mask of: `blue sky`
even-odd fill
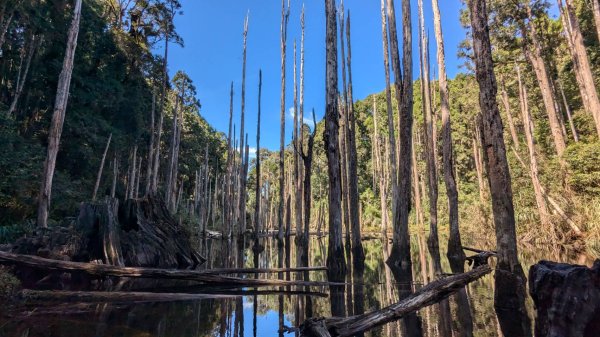
[[[182,0],[184,14],[176,18],[176,28],[185,41],[185,47],[174,46],[170,49],[169,70],[172,75],[178,70],[185,70],[194,81],[202,105],[201,114],[219,131],[227,132],[228,123],[230,82],[234,81],[234,120],[239,129],[239,119],[241,99],[243,24],[246,13],[250,14],[249,24],[246,90],[246,125],[251,147],[256,146],[256,123],[259,68],[263,73],[262,118],[261,129],[261,147],[273,150],[279,148],[280,92],[280,24],[281,2],[277,0],[233,0],[227,1],[205,0]],[[345,8],[351,11],[352,27],[352,50],[354,99],[358,100],[384,89],[385,83],[382,55],[380,1],[374,0],[345,0]],[[314,106],[318,120],[323,117],[325,86],[324,80],[325,66],[325,25],[324,4],[322,0],[308,0],[304,3],[306,12],[305,55],[305,116]],[[440,0],[449,77],[454,77],[463,61],[457,59],[457,46],[466,34],[459,22],[459,15],[462,5],[460,0]],[[293,105],[293,40],[298,39],[298,54],[300,41],[300,14],[303,2],[292,0],[288,31],[286,115],[286,143],[291,139],[291,118],[289,110]],[[433,32],[431,1],[425,0],[425,18],[431,38],[431,56],[435,60],[435,43]],[[415,76],[418,76],[417,41],[417,2],[413,1]],[[396,0],[397,16],[401,19],[400,2]]]

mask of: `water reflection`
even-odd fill
[[[28,307],[6,313],[7,308],[0,308],[0,336],[15,337],[29,336],[84,337],[120,336],[125,337],[165,336],[180,337],[217,336],[221,337],[258,336],[290,336],[296,333],[287,329],[296,326],[307,317],[346,315],[350,308],[354,314],[376,310],[396,302],[402,290],[413,291],[435,279],[435,269],[424,238],[415,235],[411,241],[413,283],[403,283],[401,278],[395,279],[394,274],[384,262],[389,254],[389,245],[379,240],[364,241],[365,264],[352,265],[349,281],[350,285],[326,289],[300,287],[291,288],[295,293],[276,293],[289,289],[273,288],[256,290],[207,289],[199,286],[178,288],[176,291],[225,293],[234,297],[185,302],[129,304],[96,304],[92,305],[74,304],[55,305],[35,309]],[[211,268],[236,266],[268,268],[285,265],[304,265],[302,251],[297,249],[295,240],[284,240],[280,246],[276,239],[261,238],[236,241],[204,240],[201,250],[209,259],[206,266]],[[489,275],[467,286],[464,292],[450,299],[449,304],[454,336],[500,336],[499,324],[494,311],[494,289],[493,276]],[[540,259],[547,259],[589,265],[594,261],[581,254],[566,254],[555,251],[546,251],[523,246],[520,258],[525,270]],[[421,310],[414,318],[420,320],[423,335],[429,337],[444,336],[440,329],[439,310],[434,306]],[[311,237],[308,257],[310,266],[325,265],[327,240]],[[407,329],[399,322],[393,322],[364,334],[368,337],[382,337],[401,336]],[[305,274],[285,274],[259,275],[265,277],[301,279],[306,278]],[[311,281],[326,281],[326,272],[310,272]],[[464,243],[481,248],[493,247],[482,241]],[[308,291],[329,293],[329,298],[297,292]],[[447,272],[451,270],[449,262],[442,257],[441,270]],[[528,298],[527,307],[532,318],[533,304]],[[440,237],[441,250],[445,251],[446,238]]]

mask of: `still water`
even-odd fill
[[[224,297],[182,302],[123,304],[86,304],[72,303],[14,309],[0,308],[0,336],[13,337],[89,337],[189,337],[296,336],[295,328],[312,312],[313,317],[331,316],[331,298],[328,288],[306,287],[250,289],[205,288],[197,287],[170,288],[167,292],[186,292],[228,295]],[[362,281],[349,276],[347,282],[353,285],[346,287],[343,296],[336,296],[346,314],[352,314],[355,309],[369,311],[379,309],[396,302],[398,285],[384,262],[389,246],[378,239],[363,241],[366,257],[364,275]],[[202,243],[202,252],[209,259],[204,268],[229,267],[276,268],[281,255],[283,266],[298,266],[297,251],[293,238],[285,248],[278,248],[276,239],[266,238],[258,241],[263,250],[255,255],[254,242],[239,243],[216,240],[208,240]],[[453,329],[459,329],[456,317],[460,311],[470,311],[473,318],[473,335],[478,336],[501,336],[498,322],[493,308],[494,277],[490,274],[468,286],[466,290],[469,306],[458,308],[455,301],[450,301]],[[520,246],[521,262],[526,273],[531,265],[542,259],[588,265],[593,263],[592,259],[584,254],[560,252],[547,245],[542,247]],[[433,266],[423,237],[415,236],[411,239],[414,282],[411,288],[416,289],[433,280]],[[437,307],[428,307],[419,312],[424,335],[430,337],[439,336]],[[327,238],[311,237],[309,259],[311,266],[325,266]],[[400,323],[394,322],[365,334],[371,337],[383,337],[400,336]],[[484,249],[494,247],[492,242],[465,238],[465,245]],[[310,281],[326,281],[325,271],[310,272]],[[284,273],[259,277],[297,279],[297,275]],[[445,256],[445,247],[441,244],[443,272],[451,272]],[[527,305],[532,317],[533,305],[529,299]],[[442,244],[447,240],[440,237]],[[309,294],[300,293],[309,290]]]

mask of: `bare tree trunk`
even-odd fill
[[[361,239],[361,228],[359,212],[360,208],[359,197],[357,164],[356,133],[356,125],[353,101],[352,68],[351,63],[352,50],[351,45],[351,28],[350,12],[348,12],[346,27],[346,37],[348,49],[347,54],[348,86],[348,101],[347,105],[348,115],[348,124],[350,132],[349,137],[350,142],[349,170],[350,218],[352,233],[352,253],[355,269],[359,261],[364,261],[364,251]]]
[[[32,35],[30,41],[27,55],[27,59],[24,68],[24,70],[20,68],[14,96],[10,106],[7,115],[12,116],[15,111],[20,97],[23,91],[25,83],[27,79],[32,59],[34,55],[38,45],[38,39],[36,35]]]
[[[390,258],[394,258],[397,265],[404,265],[407,270],[411,270],[410,249],[408,242],[408,214],[410,210],[410,200],[406,200],[406,191],[410,195],[410,190],[405,190],[399,186],[406,186],[406,175],[403,174],[407,164],[410,171],[411,159],[404,156],[411,153],[410,148],[409,150],[398,154],[395,164],[401,163],[394,172],[394,163],[392,163],[392,180],[397,180],[396,194],[392,194],[395,212],[393,215],[394,237],[394,245],[392,254],[390,254]],[[400,62],[397,31],[396,26],[396,16],[393,0],[387,0],[387,17],[389,33],[391,61],[395,82],[395,91],[396,99],[399,111],[399,144],[408,145],[412,142],[405,139],[407,130],[412,130],[412,113],[404,108],[402,97],[404,93],[403,80]],[[404,38],[412,41],[410,22],[402,27],[408,29],[410,33]],[[405,52],[412,54],[412,47],[409,43],[408,49]],[[405,0],[403,0],[403,16],[404,14],[404,5],[410,7],[410,3],[405,4]],[[391,148],[396,148],[397,144],[391,144],[390,151],[395,151]],[[398,181],[398,177],[401,177],[403,181]],[[412,100],[412,88],[411,90],[411,102]],[[405,147],[399,146],[406,151]],[[410,10],[407,14],[410,16]]]
[[[67,45],[61,72],[59,76],[57,91],[52,119],[49,130],[47,156],[44,165],[44,170],[38,202],[37,221],[38,227],[47,228],[50,203],[51,198],[52,184],[61,135],[67,106],[74,59],[77,43],[81,13],[82,0],[76,0],[74,7],[74,12],[71,24],[68,33]]]
[[[295,193],[293,193],[294,207],[294,221],[296,233],[296,239],[300,238],[302,231],[302,194],[300,193],[301,183],[300,168],[299,170],[300,146],[302,146],[299,140],[299,122],[298,99],[297,72],[297,51],[296,40],[294,40],[294,65],[293,69],[294,75],[294,90],[293,88],[294,96],[294,113],[293,148],[293,182]]]
[[[102,158],[97,177],[93,193],[92,200],[93,201],[97,200],[96,199],[97,193],[100,183],[104,166],[106,157],[110,144],[112,137],[112,132],[109,136]]]
[[[475,164],[478,182],[478,186],[481,204],[485,204],[486,196],[484,182],[483,165],[480,146],[479,144],[481,139],[481,136],[478,123],[476,123],[476,131],[472,138],[473,150],[473,156]]]
[[[592,4],[592,9],[598,37],[599,42],[600,40],[600,4],[599,0],[591,0]]]
[[[225,219],[226,227],[223,228],[224,236],[230,237],[232,230],[232,211],[233,207],[232,200],[233,202],[232,189],[233,172],[234,160],[234,144],[232,140],[233,112],[233,99],[234,95],[233,82],[231,82],[230,91],[230,101],[229,122],[228,137],[227,148],[228,148],[226,180],[226,188],[227,200],[224,204],[225,210]]]
[[[164,116],[164,110],[166,99],[167,94],[168,74],[168,60],[169,40],[170,32],[169,25],[166,25],[165,30],[165,45],[164,49],[163,72],[163,77],[159,112],[160,116],[159,121],[157,138],[156,142],[156,146],[153,169],[152,192],[154,194],[158,193],[158,185],[160,162],[160,147],[162,132]]]
[[[413,187],[415,210],[416,220],[420,230],[425,231],[424,217],[422,205],[422,199],[419,186],[419,176],[416,156],[415,143],[414,133],[413,132],[412,154],[411,153],[413,163],[412,170]]]
[[[533,123],[531,119],[531,115],[529,110],[527,89],[523,84],[521,80],[521,74],[520,69],[517,65],[517,75],[519,87],[519,96],[523,121],[527,147],[529,152],[530,166],[530,173],[539,214],[542,225],[547,226],[551,226],[547,205],[543,195],[541,186],[538,175],[538,167],[534,144],[533,133]]]
[[[514,147],[519,151],[520,146],[519,145],[519,141],[514,122],[510,106],[509,98],[505,88],[503,78],[501,78],[501,95],[506,114],[510,132]]]
[[[261,210],[260,206],[261,202],[261,191],[262,185],[261,181],[260,142],[260,128],[261,106],[262,82],[262,70],[259,70],[258,103],[257,137],[256,164],[256,188],[255,197],[256,201],[255,210],[255,233],[259,233],[261,230]]]
[[[328,164],[329,190],[329,238],[327,262],[329,280],[340,282],[345,281],[346,267],[342,242],[341,192],[340,169],[340,152],[338,146],[338,129],[339,117],[337,97],[338,75],[336,25],[336,12],[334,0],[325,0],[326,24],[326,107],[324,141]]]
[[[285,76],[286,54],[287,26],[289,19],[290,8],[289,1],[286,7],[285,0],[282,0],[281,27],[281,39],[280,43],[281,53],[281,71],[280,120],[280,142],[279,165],[279,197],[278,220],[278,238],[280,246],[283,238],[284,220],[283,214],[284,212],[284,200],[285,170],[285,119]]]
[[[136,177],[137,172],[136,168],[137,160],[137,145],[134,146],[132,161],[131,174],[128,182],[129,184],[128,188],[128,192],[129,192],[127,196],[128,199],[133,199],[134,197],[134,192]]]
[[[119,172],[118,163],[116,155],[115,155],[113,159],[113,177],[111,189],[111,198],[115,199],[116,189],[116,185]]]
[[[238,196],[239,203],[238,203],[240,218],[238,219],[240,227],[239,228],[239,234],[243,234],[245,230],[246,181],[245,180],[247,170],[245,170],[246,166],[245,157],[245,144],[247,143],[244,138],[245,134],[245,95],[246,71],[247,49],[247,38],[248,32],[249,14],[247,14],[244,21],[243,42],[242,77],[241,100],[240,132],[240,169],[238,176],[240,187],[240,192]]]
[[[388,44],[388,18],[385,7],[385,0],[381,0],[382,37],[383,43],[383,52],[385,72],[386,82],[386,101],[389,141],[388,149],[389,153],[390,168],[392,172],[397,172],[397,163],[395,129],[393,117],[392,98],[390,79],[389,49]],[[391,178],[391,182],[392,200],[396,200],[398,195],[398,190],[397,175],[392,173]],[[395,219],[396,207],[396,203],[392,201],[392,219]]]
[[[148,152],[148,161],[146,171],[146,182],[145,191],[146,195],[152,194],[151,193],[152,173],[152,169],[154,160],[153,155],[154,157],[155,129],[155,123],[156,101],[156,93],[153,88],[153,93],[151,115],[151,123],[150,138],[150,142]]]
[[[566,98],[563,88],[562,83],[559,82],[559,88],[561,92],[561,95],[565,109],[568,119],[573,138],[574,138],[575,142],[579,142],[579,135],[577,130],[574,124],[571,111]]]
[[[458,193],[456,181],[453,152],[453,147],[452,132],[450,116],[450,108],[448,87],[446,71],[443,35],[441,23],[441,17],[438,0],[432,0],[435,30],[437,45],[437,55],[439,74],[439,85],[442,117],[443,149],[443,157],[444,177],[448,197],[449,207],[450,233],[448,249],[447,254],[450,260],[459,262],[455,264],[458,268],[452,268],[454,272],[463,272],[465,255],[462,246],[459,227],[458,198]]]
[[[577,17],[574,12],[574,5],[572,0],[565,0],[564,5],[562,0],[558,0],[558,4],[560,9],[567,41],[571,52],[575,69],[578,74],[577,78],[582,98],[586,111],[594,117],[596,129],[600,138],[600,101],[596,89],[592,71]]]
[[[529,59],[537,78],[544,105],[549,118],[549,123],[556,151],[559,157],[562,155],[566,147],[566,143],[562,132],[559,113],[556,109],[555,99],[552,90],[551,82],[549,73],[542,56],[541,46],[537,36],[537,31],[534,24],[531,21],[533,20],[529,6],[527,6],[528,16],[530,20],[530,24],[521,23],[522,34],[527,37],[530,41],[525,40],[523,47],[525,55]]]
[[[503,136],[503,127],[496,99],[497,91],[496,81],[494,73],[489,32],[486,0],[470,0],[469,4],[476,69],[476,77],[479,84],[480,92],[479,99],[482,112],[483,127],[484,157],[488,174],[488,182],[490,187],[496,234],[498,261],[495,276],[495,309],[505,336],[531,336],[531,327],[525,306],[526,289],[525,284],[526,279],[518,259],[511,181],[509,168]]]
[[[387,187],[385,184],[385,178],[383,172],[383,164],[381,158],[381,147],[379,137],[379,133],[378,118],[376,102],[375,97],[373,97],[373,109],[374,131],[374,142],[373,142],[375,158],[375,171],[379,173],[379,180],[378,178],[379,186],[380,201],[381,211],[381,226],[382,236],[385,241],[387,236],[387,231],[389,220],[388,221],[387,200],[388,199],[387,192]]]

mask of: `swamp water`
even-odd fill
[[[0,308],[0,337],[88,337],[200,337],[205,336],[228,337],[256,336],[265,337],[298,335],[291,328],[298,325],[312,312],[312,317],[331,316],[332,300],[337,301],[333,307],[351,314],[363,308],[365,312],[376,310],[398,301],[398,286],[384,260],[390,245],[383,245],[380,239],[363,241],[366,257],[362,281],[349,276],[344,293],[332,297],[327,287],[282,287],[236,289],[199,287],[162,290],[168,292],[186,292],[229,296],[194,301],[128,304],[84,304],[74,303],[27,307],[16,309]],[[277,240],[268,237],[259,241],[264,250],[255,256],[254,242],[249,240],[238,250],[237,243],[217,240],[208,240],[203,243],[202,252],[208,259],[205,268],[228,267],[278,268],[278,257],[283,255],[282,266],[297,266],[297,250],[292,236],[286,247],[278,248]],[[459,329],[456,317],[461,312],[470,311],[473,319],[473,336],[502,336],[493,306],[494,286],[492,273],[468,286],[466,291],[471,308],[458,308],[454,301],[450,301],[453,329]],[[580,254],[559,253],[546,246],[539,248],[520,246],[520,260],[526,273],[531,265],[542,259],[588,265],[594,263],[590,257]],[[427,250],[425,237],[415,236],[411,239],[414,288],[420,288],[433,278],[433,265]],[[439,336],[437,305],[422,309],[418,314],[422,323],[423,335],[429,337]],[[310,266],[325,266],[327,238],[310,237]],[[401,336],[400,322],[393,322],[364,334],[368,337],[384,337]],[[465,245],[485,249],[493,245],[467,238]],[[310,281],[326,281],[326,271],[310,272]],[[295,279],[301,275],[283,273],[259,276],[272,278]],[[446,246],[441,246],[443,272],[451,272],[445,256]],[[528,299],[528,310],[533,318],[533,303]],[[441,237],[440,242],[445,243],[448,239]]]

